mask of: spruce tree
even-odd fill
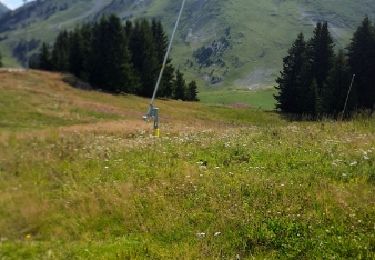
[[[358,97],[358,107],[362,109],[374,109],[375,103],[375,43],[374,28],[367,16],[355,32],[348,49],[348,60],[350,68],[350,74],[356,74],[355,85]]]
[[[186,90],[185,99],[188,101],[198,101],[197,94],[198,94],[197,85],[195,81],[191,81],[188,86]]]
[[[313,81],[315,84],[311,85],[311,93],[314,93],[315,99],[315,105],[314,109],[310,109],[316,114],[320,114],[323,113],[323,100],[326,98],[322,96],[322,94],[329,92],[323,89],[328,86],[326,83],[329,72],[332,68],[334,59],[334,42],[332,37],[328,29],[328,22],[322,23],[318,22],[316,27],[314,31],[314,35],[308,44],[307,55],[307,59],[311,64]]]
[[[305,71],[309,71],[306,65],[306,43],[304,39],[304,35],[300,33],[290,49],[288,51],[288,56],[283,59],[283,69],[281,73],[280,77],[277,78],[276,83],[279,84],[275,87],[278,93],[273,97],[277,100],[276,108],[284,112],[291,113],[303,113],[303,109],[301,106],[304,102],[303,98],[305,94],[306,90],[304,89],[305,85],[303,84]]]
[[[52,55],[51,59],[53,70],[64,72],[68,72],[69,70],[69,59],[70,43],[69,36],[68,32],[64,30],[58,36],[53,46]]]
[[[138,77],[140,81],[140,86],[141,87],[137,88],[136,94],[146,97],[151,97],[154,89],[155,83],[157,79],[160,68],[159,64],[155,45],[150,24],[147,20],[136,21],[132,31],[129,45],[132,55],[132,62],[136,71]]]
[[[39,57],[39,69],[48,71],[52,70],[51,58],[50,47],[48,44],[48,43],[43,42],[43,43],[40,50]]]
[[[77,28],[71,33],[69,38],[70,42],[69,63],[69,71],[74,75],[79,78],[81,78],[84,70],[84,62],[83,43],[83,39],[81,35],[81,32],[79,28]]]
[[[174,93],[173,97],[177,100],[185,100],[186,87],[186,83],[183,74],[178,70],[176,71],[175,82]]]
[[[338,114],[342,112],[351,81],[351,77],[345,54],[343,50],[340,50],[336,56],[334,62],[334,64],[329,74],[327,79],[326,86],[323,93],[323,113],[329,114],[337,116]],[[348,111],[355,109],[355,104],[356,94],[354,89],[350,94],[348,102]]]
[[[122,26],[121,21],[118,17],[112,15],[108,18],[103,17],[99,23],[94,26],[92,49],[92,62],[93,64],[90,77],[91,83],[97,87],[110,92],[132,92],[135,82],[133,69],[130,63],[130,54],[127,45],[127,40]]]
[[[174,79],[175,71],[173,65],[169,62],[167,62],[167,64],[164,70],[163,78],[162,79],[159,90],[158,96],[161,97],[167,98],[171,98],[173,97],[174,89]],[[170,61],[169,58],[168,61]]]
[[[0,51],[0,68],[3,67],[2,59],[2,55]]]

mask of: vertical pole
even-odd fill
[[[154,137],[160,137],[159,119],[159,108],[153,108],[153,112],[154,126]]]
[[[353,86],[356,75],[357,74],[353,74],[353,75],[352,79],[351,84],[348,90],[347,95],[345,102],[344,107],[341,118],[342,121],[344,118],[347,107],[347,105],[349,97],[350,94]]]

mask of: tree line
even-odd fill
[[[0,68],[3,67],[2,59],[2,55],[0,51]]]
[[[78,78],[89,83],[93,88],[113,93],[130,93],[145,97],[151,97],[159,74],[168,45],[168,38],[160,21],[138,20],[134,22],[128,21],[123,25],[120,19],[114,15],[103,17],[95,23],[83,24],[71,31],[61,31],[51,47],[48,43],[43,43],[36,58],[32,60],[30,67],[43,70],[65,72],[71,73]],[[157,97],[170,98],[191,101],[197,101],[197,86],[195,80],[187,84],[183,74],[180,70],[176,70],[172,64],[172,60],[168,58],[163,77]]]
[[[335,46],[334,41],[329,31],[327,22],[317,24],[311,39],[305,41],[304,33],[300,33],[289,50],[288,55],[283,60],[283,69],[276,81],[277,94],[274,96],[277,102],[276,108],[282,112],[307,115],[315,117],[330,116],[336,117],[343,112],[345,104],[347,102],[347,110],[344,116],[349,116],[354,112],[360,110],[368,110],[372,112],[375,107],[375,27],[367,16],[358,28],[346,49],[335,52]],[[353,80],[353,88],[348,92]]]

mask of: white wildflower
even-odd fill
[[[216,237],[222,234],[220,233],[222,232],[215,232],[214,235],[214,237]]]
[[[197,234],[196,232],[196,236],[199,238],[204,238],[206,234],[207,233],[202,232],[198,232]]]
[[[357,161],[354,161],[349,164],[352,168],[353,167],[355,166],[359,163]]]

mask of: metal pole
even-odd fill
[[[341,120],[343,120],[343,118],[344,118],[347,107],[347,105],[350,93],[352,89],[356,75],[357,74],[353,74],[353,75],[352,79],[351,84],[348,90],[347,95],[345,102],[344,107],[342,114]]]
[[[147,114],[143,117],[146,120],[153,118],[154,122],[154,136],[156,137],[160,137],[159,120],[159,108],[155,108],[154,105],[155,100],[163,75],[166,64],[172,47],[176,32],[178,28],[181,19],[185,4],[186,0],[183,0],[181,6],[178,17],[175,24],[166,53],[165,54],[164,58],[158,79],[156,83],[150,103],[149,110]]]
[[[156,83],[153,94],[150,104],[151,108],[153,106],[156,96],[156,94],[159,88],[161,82],[165,67],[167,61],[170,53],[175,35],[176,32],[180,22],[183,11],[185,4],[186,0],[183,0],[177,20],[174,27],[167,51],[165,55],[159,77]]]

